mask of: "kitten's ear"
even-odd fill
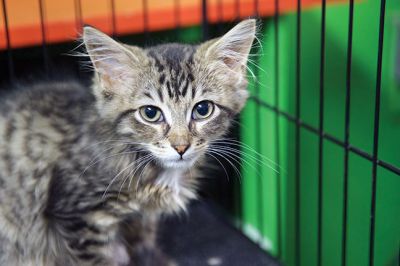
[[[129,66],[133,66],[137,65],[141,62],[143,54],[142,50],[138,47],[130,46],[129,49],[93,27],[85,26],[83,30],[83,42],[93,65],[101,80],[105,86],[112,86],[113,82],[127,74],[128,74]]]
[[[240,72],[243,71],[243,67],[246,66],[250,50],[251,50],[252,44],[256,36],[256,19],[248,19],[241,22],[220,38],[215,41],[206,49],[205,53],[205,57],[209,60],[218,60],[222,62],[232,70],[236,72]]]

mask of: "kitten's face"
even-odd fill
[[[120,45],[92,28],[85,28],[84,40],[97,72],[97,79],[94,87],[99,111],[103,117],[114,120],[118,134],[136,143],[151,154],[160,165],[169,168],[188,168],[200,157],[204,154],[209,144],[223,135],[227,130],[233,117],[241,110],[247,97],[246,66],[247,57],[254,38],[255,30],[254,20],[248,20],[241,23],[220,39],[213,40],[198,46],[171,44],[162,45],[143,50],[136,47]]]
[[[164,167],[189,167],[204,153],[209,142],[219,137],[226,132],[233,115],[239,110],[247,95],[244,95],[240,98],[230,84],[225,84],[225,81],[216,74],[206,72],[206,63],[201,60],[199,51],[193,47],[174,44],[170,44],[152,48],[146,52],[148,63],[142,67],[142,74],[138,76],[135,82],[137,88],[132,99],[131,106],[135,111],[120,122],[119,132],[130,134],[155,156]]]

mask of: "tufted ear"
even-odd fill
[[[85,26],[83,32],[83,42],[86,48],[87,53],[89,56],[96,72],[99,75],[100,81],[105,88],[112,88],[115,82],[127,75],[129,75],[132,68],[140,64],[143,60],[144,53],[141,48],[133,46],[126,46],[117,42],[105,34],[94,28],[89,26]]]
[[[241,22],[220,38],[215,41],[210,45],[206,43],[204,44],[209,45],[205,52],[205,57],[209,60],[217,60],[222,62],[232,70],[236,72],[240,72],[243,71],[243,67],[246,66],[251,47],[256,35],[256,19],[248,19]]]

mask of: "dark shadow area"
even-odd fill
[[[174,217],[166,218],[162,223],[160,228],[161,232],[159,241],[164,252],[174,259],[179,265],[192,266],[253,266],[277,266],[281,265],[242,234],[226,220],[220,210],[210,202],[206,201],[193,203],[189,208],[187,216]]]

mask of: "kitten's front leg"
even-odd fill
[[[56,263],[50,265],[59,266],[57,265],[86,266],[129,266],[130,260],[125,244],[118,238],[118,223],[113,222],[114,218],[109,214],[108,218],[105,212],[99,211],[78,217],[62,220],[52,220],[51,235],[54,239],[53,242],[57,244],[55,251]]]
[[[120,224],[120,233],[125,243],[131,258],[130,266],[173,266],[177,265],[160,250],[157,245],[157,237],[158,217],[155,215],[148,215],[140,216],[131,217]]]

